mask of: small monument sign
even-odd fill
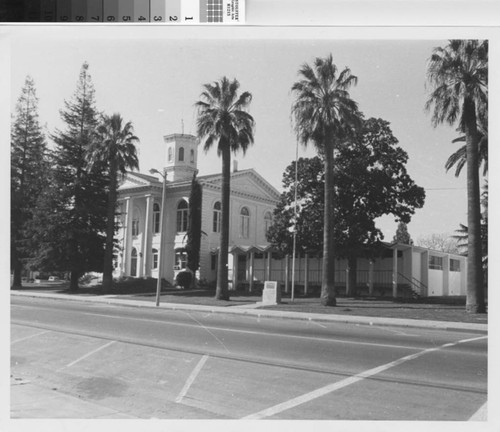
[[[281,303],[281,292],[278,285],[278,282],[274,281],[265,281],[264,284],[262,303],[265,304],[277,304]]]

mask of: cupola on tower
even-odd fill
[[[173,182],[191,180],[195,171],[197,170],[197,162],[198,140],[195,136],[187,134],[172,134],[164,136],[164,141],[166,145],[165,173],[168,181]]]

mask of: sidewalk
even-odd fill
[[[202,311],[206,312],[242,315],[280,319],[292,319],[318,322],[347,323],[365,325],[406,327],[434,329],[456,331],[466,331],[476,333],[488,333],[488,324],[441,321],[361,316],[296,312],[258,309],[264,305],[260,303],[246,304],[235,306],[221,306],[175,303],[160,303],[159,308],[169,310]],[[68,294],[13,290],[10,295],[17,296],[42,298],[72,301],[89,302],[134,307],[156,308],[154,298],[145,298],[141,300],[119,298],[115,295],[74,295]]]

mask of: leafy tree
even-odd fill
[[[139,169],[139,164],[136,147],[139,140],[134,134],[133,127],[131,122],[124,123],[120,114],[116,113],[110,116],[103,115],[100,123],[96,130],[96,135],[87,148],[86,158],[88,163],[87,170],[91,173],[96,164],[107,172],[109,180],[106,221],[106,242],[103,266],[103,281],[102,288],[104,292],[109,292],[112,287],[113,260],[115,243],[114,238],[117,229],[115,219],[117,204],[117,192],[119,177],[124,175],[127,170]]]
[[[46,154],[46,141],[38,120],[38,100],[33,79],[29,75],[26,79],[16,106],[15,118],[11,128],[11,268],[13,272],[13,287],[21,287],[21,277],[24,261],[29,257],[29,249],[26,244],[28,239],[26,231],[27,224],[32,218],[33,211],[36,206],[37,199],[45,183],[44,179],[47,171]]]
[[[321,299],[323,305],[336,306],[335,279],[335,264],[334,260],[335,252],[334,215],[335,210],[334,201],[335,190],[334,173],[335,151],[340,149],[342,143],[351,136],[353,131],[359,124],[360,114],[356,103],[350,97],[348,90],[357,83],[357,77],[351,74],[350,68],[345,68],[341,73],[333,62],[333,58],[330,54],[327,58],[316,58],[312,66],[306,63],[298,71],[300,78],[292,87],[292,92],[295,98],[292,108],[292,117],[294,121],[294,128],[298,141],[304,145],[312,143],[323,157],[325,178],[324,199],[325,210],[323,221],[323,253]]]
[[[200,96],[200,100],[194,105],[198,108],[197,125],[197,134],[204,144],[204,150],[208,151],[213,145],[217,146],[218,155],[222,157],[221,233],[217,274],[216,299],[221,300],[229,300],[228,283],[228,268],[229,216],[230,194],[230,166],[231,152],[236,153],[240,150],[245,153],[248,147],[253,143],[254,119],[246,110],[252,99],[252,95],[248,92],[244,92],[238,95],[239,83],[236,79],[230,80],[224,76],[220,81],[204,85],[204,90]]]
[[[398,242],[396,243],[411,245],[413,244],[413,240],[411,238],[410,233],[409,235],[407,224],[401,221],[400,221],[397,228],[396,233],[393,239],[393,242]]]
[[[86,62],[81,69],[76,91],[70,101],[65,101],[65,109],[61,110],[61,117],[67,128],[63,131],[57,130],[52,137],[56,147],[52,157],[51,187],[47,188],[41,196],[35,217],[31,226],[32,237],[38,245],[37,255],[32,261],[32,266],[40,270],[53,271],[70,271],[70,290],[78,289],[78,280],[86,271],[103,271],[107,200],[109,181],[105,165],[96,162],[90,169],[85,157],[93,140],[96,127],[98,123],[98,114],[95,107],[93,86]]]
[[[334,169],[335,180],[334,199],[336,204],[334,216],[335,256],[348,258],[350,283],[355,295],[356,279],[356,258],[363,256],[378,256],[378,244],[383,238],[383,234],[375,224],[375,220],[382,215],[391,214],[403,223],[408,223],[415,209],[423,207],[425,196],[423,188],[417,186],[408,174],[405,167],[408,157],[405,151],[398,146],[398,141],[392,134],[388,122],[380,119],[368,119],[363,122],[362,132],[350,143],[346,143],[338,149]],[[298,160],[298,182],[297,187],[298,215],[296,223],[297,229],[297,247],[299,251],[319,255],[323,253],[323,239],[321,234],[323,227],[325,177],[324,172],[324,164],[319,156],[310,159],[302,158]],[[285,252],[290,253],[292,243],[294,195],[294,184],[295,162],[287,167],[283,177],[283,185],[284,191],[274,213],[273,223],[268,233],[268,240]]]
[[[188,217],[189,221],[188,225],[186,251],[187,253],[187,267],[193,275],[191,279],[191,284],[194,285],[196,272],[199,268],[200,262],[200,252],[202,229],[201,231],[202,217],[202,187],[196,177],[196,171],[192,179],[189,203],[189,212]]]
[[[481,140],[481,133],[479,127],[479,119],[482,112],[487,112],[488,98],[488,41],[468,40],[452,40],[443,48],[435,48],[428,64],[428,79],[433,89],[425,108],[432,112],[432,121],[434,126],[445,122],[451,125],[458,125],[458,130],[464,134],[466,143],[468,222],[468,253],[467,292],[466,311],[472,313],[485,313],[485,308],[482,267],[481,262],[481,227],[480,204],[479,167],[479,144]]]

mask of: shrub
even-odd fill
[[[177,285],[181,286],[185,289],[187,289],[190,287],[192,278],[192,274],[191,273],[186,271],[181,271],[183,272],[178,273],[176,277],[176,281]]]

